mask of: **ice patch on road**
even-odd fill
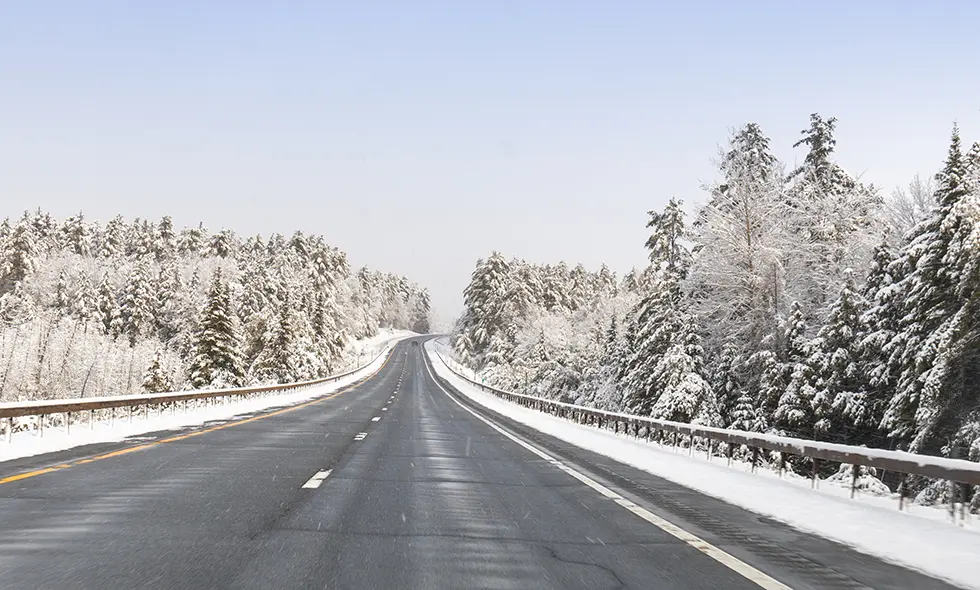
[[[664,450],[654,444],[575,423],[514,404],[482,391],[451,372],[435,352],[434,340],[426,342],[426,349],[436,373],[469,399],[491,410],[544,433],[719,499],[786,523],[794,527],[850,546],[862,552],[907,566],[966,588],[980,590],[980,534],[937,519],[943,514],[933,508],[914,506],[911,513],[898,511],[896,502],[862,494],[862,501],[850,500],[840,488],[813,490],[788,480],[777,479],[762,472],[754,474],[726,467],[723,461],[712,462]]]

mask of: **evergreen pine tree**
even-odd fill
[[[55,298],[54,305],[59,314],[66,315],[71,307],[71,298],[69,293],[68,274],[66,270],[62,269],[59,273],[55,289]]]
[[[896,269],[894,309],[889,315],[898,319],[894,336],[884,349],[895,377],[895,392],[888,404],[882,423],[891,436],[906,444],[912,452],[938,451],[952,424],[950,417],[974,404],[977,396],[970,385],[979,375],[974,375],[970,367],[975,366],[976,346],[968,336],[974,299],[973,282],[974,255],[972,201],[964,179],[966,171],[958,129],[954,128],[945,167],[938,175],[937,206],[932,217],[917,228],[914,237],[890,266]]]
[[[65,220],[62,231],[64,243],[68,250],[80,256],[89,256],[91,249],[91,232],[89,226],[85,223],[83,214],[81,212],[76,216],[72,216]]]
[[[163,261],[171,259],[176,255],[177,249],[177,236],[174,229],[172,218],[169,216],[163,216],[157,226],[157,230],[155,234],[155,241],[153,245],[153,251],[155,256],[158,261]]]
[[[117,215],[107,223],[102,233],[99,248],[99,256],[108,259],[114,258],[123,254],[124,250],[124,243],[126,231],[126,225],[121,215]]]
[[[311,367],[310,346],[301,314],[295,312],[291,303],[292,297],[287,293],[277,313],[276,320],[261,352],[256,359],[252,367],[253,374],[260,380],[269,380],[279,383],[293,382],[312,377],[316,371]]]
[[[127,278],[120,307],[120,313],[122,320],[123,331],[129,339],[132,346],[140,339],[152,333],[156,323],[155,318],[159,305],[159,301],[151,283],[150,272],[146,258],[141,258],[134,266]]]
[[[193,359],[190,366],[190,382],[193,387],[200,388],[212,386],[236,386],[241,384],[244,378],[239,341],[234,321],[229,289],[223,281],[221,270],[217,269],[214,273],[208,295],[193,343]]]
[[[197,227],[191,227],[183,229],[180,233],[177,246],[178,252],[181,256],[190,255],[202,255],[204,251],[207,237],[207,230],[201,222]]]
[[[207,253],[208,256],[224,258],[230,258],[235,247],[235,233],[229,230],[224,229],[213,235],[208,246]]]
[[[115,338],[122,332],[122,322],[115,290],[110,282],[108,272],[105,272],[98,288],[96,305],[98,320],[104,333]]]
[[[153,255],[157,239],[156,234],[156,229],[149,221],[136,218],[129,229],[129,235],[127,236],[126,251],[128,255],[137,259],[141,259]]]
[[[173,391],[174,387],[173,382],[169,374],[162,366],[161,351],[158,349],[154,354],[151,363],[143,375],[142,386],[144,392],[149,393],[163,393]]]
[[[737,347],[732,341],[724,343],[719,357],[713,368],[711,382],[711,386],[716,394],[720,414],[724,425],[731,425],[735,419],[735,411],[742,393],[737,375],[737,369],[740,363],[740,357]]]
[[[712,426],[720,426],[721,419],[714,393],[709,384],[703,377],[703,351],[696,333],[687,322],[676,337],[675,341],[661,358],[655,370],[655,379],[659,390],[657,398],[651,409],[650,415],[655,418],[681,422],[690,422]]]
[[[22,281],[36,269],[41,254],[38,244],[38,239],[33,226],[30,222],[23,220],[15,225],[7,242],[4,246],[3,257],[0,261],[0,294],[11,291],[16,284]]]
[[[71,302],[71,310],[74,316],[81,321],[86,323],[90,320],[98,313],[97,300],[97,294],[89,276],[86,272],[81,275],[78,287]]]
[[[505,258],[496,251],[488,259],[478,261],[477,266],[472,275],[471,282],[464,291],[464,311],[461,321],[461,334],[465,335],[476,369],[481,367],[484,361],[483,357],[495,337],[504,328],[505,295],[508,289],[508,276],[511,268]]]
[[[807,361],[817,375],[812,402],[815,421],[813,430],[825,439],[829,438],[838,442],[849,442],[852,428],[865,425],[870,417],[860,362],[859,339],[864,330],[861,318],[868,304],[857,290],[852,273],[845,273],[845,280],[838,297],[831,307],[827,321],[819,331],[810,357]]]
[[[154,314],[155,328],[161,339],[166,342],[178,336],[187,326],[186,310],[187,312],[185,286],[180,274],[180,269],[175,258],[169,258],[159,272],[152,284],[152,290],[156,297],[156,309]]]
[[[631,351],[628,374],[623,381],[625,386],[624,405],[631,412],[641,415],[649,415],[667,384],[659,379],[671,377],[671,385],[685,380],[703,382],[700,358],[688,362],[681,357],[694,347],[683,341],[688,333],[690,320],[682,306],[683,294],[679,283],[685,276],[690,263],[690,254],[683,242],[685,234],[683,214],[680,201],[671,199],[662,213],[651,211],[648,225],[653,230],[646,243],[653,272],[656,277],[654,285],[641,299],[633,316],[636,326],[634,347]],[[672,357],[675,362],[670,373],[657,367],[676,343]],[[676,373],[683,370],[695,371],[684,376]]]

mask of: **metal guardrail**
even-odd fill
[[[129,408],[129,417],[131,421],[136,408],[144,408],[147,418],[151,407],[160,406],[162,411],[164,406],[170,405],[175,410],[177,403],[183,402],[185,412],[189,401],[214,402],[238,397],[244,398],[288,391],[295,391],[336,381],[350,376],[370,366],[393,349],[389,341],[370,361],[356,368],[320,379],[282,384],[210,390],[196,390],[180,392],[34,401],[0,403],[0,419],[7,419],[7,443],[12,441],[16,418],[38,416],[36,425],[39,436],[43,436],[45,417],[54,414],[65,414],[65,432],[70,432],[72,414],[88,412],[90,427],[94,426],[95,411],[110,410],[110,420],[115,420],[115,408]]]
[[[752,471],[759,465],[761,450],[778,453],[780,477],[786,469],[786,458],[793,456],[809,459],[811,463],[811,486],[816,487],[819,460],[852,465],[851,498],[855,495],[860,467],[873,467],[902,474],[897,491],[899,495],[899,509],[903,508],[906,499],[908,475],[913,475],[948,481],[950,486],[950,514],[955,516],[958,490],[960,494],[960,518],[965,519],[972,486],[980,485],[980,463],[970,461],[832,443],[682,423],[601,410],[498,389],[476,381],[452,366],[439,351],[434,352],[451,373],[484,391],[527,408],[541,411],[579,423],[630,434],[663,444],[667,437],[676,449],[682,437],[686,437],[690,454],[700,440],[708,459],[723,446],[730,465],[736,448],[746,447],[750,450]]]

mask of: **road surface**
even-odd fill
[[[755,589],[782,584],[795,590],[952,588],[935,580],[802,533],[630,467],[574,447],[469,404],[434,381],[417,339],[399,344],[377,375],[338,393],[285,411],[260,413],[263,418],[206,425],[199,434],[114,455],[147,440],[97,445],[0,464],[0,478],[91,457],[96,460],[0,485],[0,588],[400,588],[558,588]],[[611,500],[584,480],[600,484],[711,545],[700,550]],[[762,578],[754,582],[711,554],[712,550],[740,561]],[[559,460],[568,470],[525,447],[527,443]],[[152,434],[151,439],[173,438],[173,432]]]

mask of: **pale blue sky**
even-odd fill
[[[791,163],[803,154],[790,148],[813,110],[838,118],[839,159],[846,168],[889,190],[940,165],[953,119],[959,120],[966,141],[980,140],[980,1],[733,2],[567,2],[535,0],[480,2],[57,2],[34,0],[0,5],[0,217],[39,207],[62,217],[82,209],[93,218],[173,215],[178,226],[202,220],[212,229],[227,227],[245,233],[301,230],[319,233],[348,252],[353,263],[402,273],[429,287],[443,316],[455,313],[475,260],[494,249],[537,261],[606,262],[620,273],[644,260],[645,213],[674,195],[691,203],[704,198],[699,185],[714,176],[710,160],[733,126],[756,120],[772,138],[778,155]]]

